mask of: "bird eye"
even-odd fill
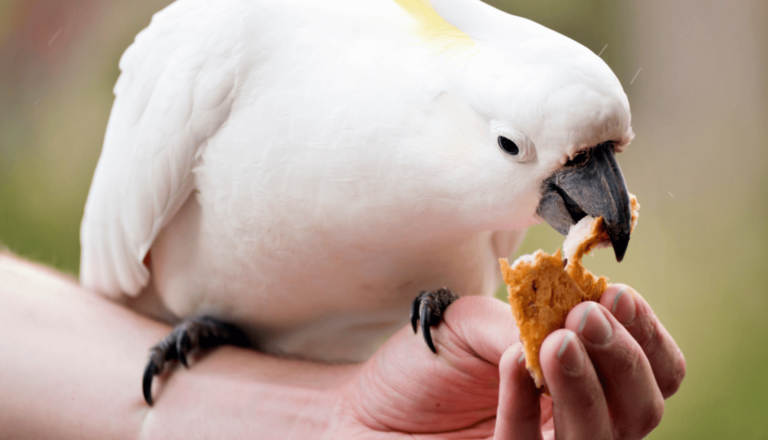
[[[518,155],[519,151],[520,151],[516,143],[509,139],[503,136],[498,136],[498,143],[501,149],[508,154],[515,156]]]

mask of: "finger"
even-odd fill
[[[508,349],[502,356],[499,367],[500,378],[499,401],[494,436],[494,440],[542,440],[541,423],[541,412],[538,391],[526,368],[521,344],[517,343]]]
[[[609,286],[601,299],[600,303],[613,314],[639,344],[649,361],[657,384],[664,398],[672,396],[679,388],[685,376],[686,366],[684,356],[672,338],[655,315],[649,305],[635,290],[628,286],[619,284]]]
[[[433,340],[437,346],[443,345],[446,349],[459,348],[466,352],[474,353],[480,358],[495,365],[499,365],[501,357],[510,346],[519,341],[519,334],[508,304],[494,298],[477,296],[466,296],[457,300],[447,308],[443,318],[444,324],[432,329]]]
[[[566,328],[575,331],[578,335],[601,381],[612,420],[615,433],[621,438],[631,439],[644,437],[660,423],[664,408],[664,400],[658,387],[648,360],[639,345],[622,325],[602,306],[594,302],[585,302],[575,307],[566,318]]]
[[[553,400],[555,433],[558,439],[612,439],[612,432],[608,408],[599,379],[578,337],[571,330],[561,329],[550,334],[543,342],[540,353],[540,360],[546,383]]]

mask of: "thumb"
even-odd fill
[[[457,345],[465,351],[474,354],[478,357],[494,365],[498,365],[503,354],[510,346],[519,341],[519,334],[509,305],[495,298],[479,296],[467,296],[459,299],[446,310],[444,318],[445,328],[438,327],[438,342]]]
[[[542,440],[541,421],[541,410],[538,392],[533,381],[525,367],[525,361],[521,344],[517,343],[506,350],[502,356],[499,366],[500,380],[499,397],[494,440]]]

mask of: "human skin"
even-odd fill
[[[540,396],[520,359],[522,351],[509,307],[493,298],[464,297],[452,305],[432,334],[439,354],[433,355],[407,326],[393,336],[367,362],[355,365],[327,365],[278,358],[249,350],[223,347],[197,357],[192,367],[160,376],[154,389],[155,405],[149,408],[143,401],[139,384],[148,348],[171,329],[80,288],[75,280],[8,255],[0,256],[0,414],[0,438],[68,439],[321,438],[335,439],[354,438],[423,438],[575,439],[642,438],[660,422],[665,399],[676,392],[685,374],[684,357],[645,301],[637,293],[618,284],[610,287],[599,303],[581,303],[568,316],[566,328],[549,335],[541,349],[541,362],[552,399]]]

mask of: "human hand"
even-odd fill
[[[342,392],[338,417],[330,428],[336,438],[342,433],[351,438],[391,438],[408,433],[422,434],[420,438],[466,438],[537,439],[546,438],[625,439],[642,438],[658,424],[663,413],[664,400],[677,390],[685,374],[685,362],[678,348],[645,301],[629,287],[614,284],[604,293],[599,305],[591,302],[580,304],[569,313],[565,329],[553,333],[543,343],[540,360],[552,398],[540,396],[520,359],[522,352],[513,318],[507,305],[491,298],[464,297],[449,307],[442,322],[432,333],[439,354],[425,350],[420,335],[414,336],[408,327],[399,332],[377,351]],[[607,340],[601,344],[594,341],[607,334]]]
[[[599,303],[585,302],[574,308],[567,317],[565,328],[549,335],[541,346],[540,361],[552,399],[548,401],[542,398],[541,412],[535,404],[539,397],[520,359],[520,351],[508,350],[501,362],[501,393],[496,438],[533,439],[545,438],[572,439],[641,439],[659,424],[664,410],[664,400],[677,391],[685,375],[685,361],[674,341],[653,313],[651,308],[637,292],[625,285],[612,285],[606,290]]]

